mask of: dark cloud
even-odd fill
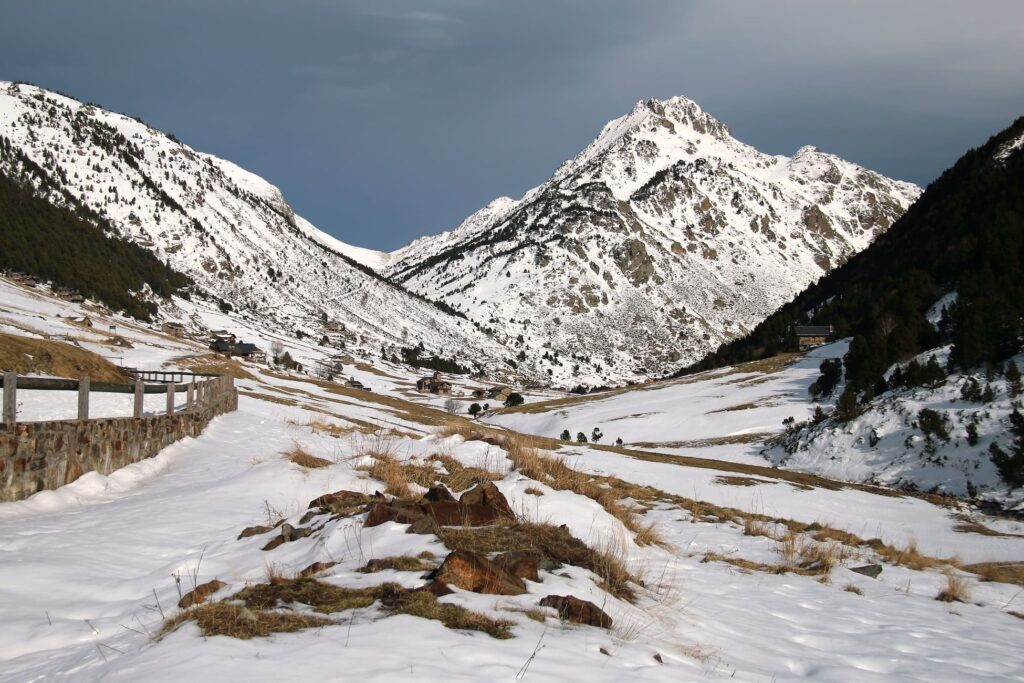
[[[771,153],[790,153],[803,144],[813,144],[896,177],[926,183],[963,152],[1024,112],[1024,41],[1018,40],[1024,5],[1017,0],[970,3],[940,1],[829,3],[806,0],[767,3],[581,0],[577,1],[399,0],[360,3],[323,0],[180,2],[71,0],[25,3],[4,9],[5,38],[0,44],[0,78],[28,80],[140,117],[201,149],[230,159],[278,184],[299,212],[344,241],[391,249],[420,235],[450,227],[498,194],[519,195],[584,146],[607,120],[626,113],[638,99],[686,94],[728,123],[739,138]]]

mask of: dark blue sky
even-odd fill
[[[627,113],[638,99],[687,95],[728,124],[738,138],[770,153],[790,153],[809,143],[892,176],[926,184],[964,152],[1024,113],[1024,2],[1013,0],[966,3],[939,0],[831,3],[808,0],[774,2],[606,0],[378,0],[362,3],[333,0],[119,0],[1,0],[0,79],[29,81],[142,118],[199,149],[231,160],[279,185],[295,210],[343,241],[391,250],[419,236],[449,228],[498,195],[520,196],[587,144],[607,120]]]

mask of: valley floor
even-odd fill
[[[91,472],[68,486],[0,506],[0,681],[529,680],[947,681],[1022,680],[1024,524],[983,516],[961,506],[778,470],[723,439],[776,428],[799,402],[768,406],[762,396],[804,393],[819,361],[808,357],[781,374],[731,372],[703,378],[699,394],[685,381],[620,394],[637,405],[610,426],[596,397],[568,398],[554,408],[541,403],[493,416],[491,428],[443,412],[441,399],[411,402],[408,377],[393,368],[359,369],[373,393],[247,365],[239,380],[240,410],[217,418],[201,436],[172,445],[155,457],[104,476]],[[368,528],[366,514],[305,516],[311,500],[332,491],[384,491],[387,463],[442,477],[469,466],[493,479],[523,525],[564,525],[572,535],[629,570],[634,597],[606,592],[610,575],[571,563],[543,570],[521,596],[485,595],[461,589],[438,601],[510,622],[511,639],[444,627],[439,621],[387,611],[380,603],[329,613],[330,625],[246,640],[204,633],[192,619],[163,632],[182,595],[213,579],[225,582],[212,599],[229,600],[245,587],[285,582],[315,562],[323,562],[317,579],[333,587],[368,588],[390,581],[412,589],[425,583],[421,571],[358,572],[372,559],[402,557],[436,565],[449,552],[436,534],[407,534],[407,525],[392,521]],[[566,623],[538,600],[553,593],[591,601],[614,620],[610,629]],[[134,364],[151,367],[201,350],[141,330],[131,333]],[[282,521],[311,535],[263,550],[279,533],[274,527],[239,539],[241,530]],[[599,445],[557,442],[561,428],[589,432],[599,423],[606,435]],[[578,474],[561,478],[526,467],[523,453],[572,467]],[[670,428],[687,440],[712,444],[665,445],[652,435]],[[281,613],[312,615],[308,603],[279,604]],[[679,391],[676,399],[643,405],[659,391]],[[851,570],[874,563],[882,568],[876,579]],[[413,482],[407,492],[414,498],[426,489]],[[608,447],[620,435],[632,448]],[[295,458],[298,451],[321,460]]]

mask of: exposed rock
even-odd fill
[[[617,248],[614,253],[615,262],[618,267],[634,286],[638,286],[648,282],[654,273],[653,260],[647,251],[645,243],[638,239],[628,239]]]
[[[423,501],[439,502],[444,501],[455,501],[454,497],[447,487],[443,486],[434,486],[429,489],[427,493],[423,497]]]
[[[519,578],[506,571],[496,563],[478,554],[467,551],[458,550],[450,553],[433,575],[434,580],[470,591],[484,594],[517,595],[526,593],[525,583]]]
[[[308,507],[312,509],[316,508],[325,509],[336,514],[349,515],[362,511],[366,505],[376,500],[382,500],[383,496],[379,497],[353,491],[341,490],[336,492],[323,495],[311,501]]]
[[[282,536],[276,536],[260,549],[264,551],[269,551],[274,549],[286,542]]]
[[[573,596],[566,596],[550,595],[540,601],[540,606],[552,607],[556,609],[560,618],[566,621],[610,629],[613,623],[612,619],[592,602],[581,600]]]
[[[508,572],[517,577],[539,583],[540,579],[538,572],[541,564],[551,565],[551,561],[538,553],[517,550],[500,554],[494,558],[494,562]]]
[[[494,483],[489,481],[479,483],[474,487],[460,496],[459,502],[463,505],[480,505],[494,510],[499,517],[505,517],[510,520],[514,520],[515,516],[507,500]]]
[[[881,574],[883,567],[877,563],[863,566],[850,568],[850,571],[867,576],[871,578],[876,578]]]
[[[427,591],[437,597],[443,597],[443,596],[452,594],[455,592],[441,581],[432,581],[417,590]]]
[[[300,578],[310,578],[338,564],[337,562],[314,562],[302,570],[299,574]]]
[[[249,537],[266,533],[272,531],[275,527],[267,526],[257,525],[248,527],[242,530],[237,538],[239,540]]]
[[[207,598],[215,593],[227,584],[218,580],[213,580],[196,586],[192,591],[185,594],[178,602],[178,606],[183,609],[205,602]]]

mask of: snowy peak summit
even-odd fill
[[[476,213],[451,233],[419,240],[395,253],[384,271],[391,279],[428,296],[441,298],[515,351],[519,371],[566,386],[609,384],[657,376],[698,359],[721,343],[741,335],[812,281],[863,249],[905,211],[921,190],[912,184],[895,181],[807,145],[790,158],[765,154],[733,138],[727,126],[688,98],[640,101],[627,115],[609,122],[580,154],[560,166],[550,179],[514,203],[503,201]]]

